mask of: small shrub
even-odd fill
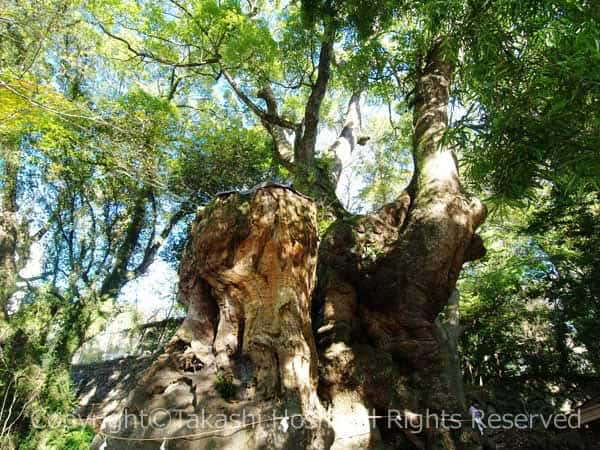
[[[222,372],[218,372],[215,381],[214,385],[215,389],[220,395],[223,399],[228,400],[234,397],[237,391],[236,387],[230,379]]]
[[[51,436],[48,442],[48,449],[65,450],[87,450],[89,448],[94,436],[94,431],[90,426],[86,425],[82,426],[75,426],[59,434],[58,431],[55,435]]]

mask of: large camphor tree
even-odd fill
[[[180,298],[188,307],[187,319],[162,354],[145,373],[118,412],[105,420],[96,448],[107,438],[109,448],[153,448],[166,437],[165,448],[477,448],[481,443],[467,425],[457,429],[432,425],[418,433],[389,423],[385,417],[391,410],[418,421],[416,414],[467,413],[457,355],[459,296],[454,288],[464,263],[482,257],[486,251],[476,231],[486,217],[486,208],[466,191],[459,177],[458,162],[466,159],[473,175],[499,196],[521,198],[541,180],[552,179],[552,169],[591,173],[597,123],[570,116],[576,102],[598,107],[586,88],[598,84],[579,68],[597,52],[593,7],[584,2],[438,1],[396,2],[309,1],[272,5],[262,2],[168,0],[164,1],[87,1],[81,16],[99,36],[111,42],[108,58],[145,74],[147,82],[157,81],[166,105],[189,111],[190,123],[204,124],[203,134],[170,129],[177,120],[171,117],[152,133],[187,180],[225,170],[234,179],[237,171],[218,158],[226,149],[216,149],[217,159],[194,164],[193,146],[236,146],[234,127],[262,145],[267,134],[279,172],[276,183],[266,183],[242,192],[223,192],[199,212],[190,229],[189,241],[180,261]],[[354,215],[339,198],[339,182],[360,145],[370,141],[361,126],[366,96],[390,111],[390,128],[396,128],[401,114],[412,114],[410,135],[414,174],[405,191],[369,215]],[[262,419],[256,424],[229,423],[217,430],[189,415],[200,412],[253,415]],[[113,296],[122,285],[137,244],[128,238],[116,255],[118,283],[104,279]],[[341,132],[324,147],[319,133],[332,135],[327,113],[344,103]],[[137,422],[114,428],[125,415],[159,412],[152,417],[166,427],[146,427]],[[210,141],[212,126],[228,123],[228,139]],[[150,204],[133,209],[133,218],[145,216],[155,197],[143,189],[140,194]],[[552,73],[564,69],[565,74],[579,74],[577,91]],[[270,419],[301,415],[302,427]],[[457,110],[462,118],[450,124],[449,110]],[[145,150],[145,126],[136,134]],[[571,145],[568,158],[555,143]],[[13,255],[11,236],[3,246]],[[577,133],[564,133],[566,124]]]
[[[180,267],[180,298],[188,307],[188,317],[165,351],[146,372],[123,406],[123,414],[159,410],[248,414],[264,417],[301,415],[305,426],[285,429],[278,420],[264,420],[250,427],[232,423],[219,432],[183,416],[165,422],[167,428],[151,429],[136,423],[114,428],[123,417],[117,414],[103,422],[111,448],[149,448],[165,436],[173,448],[448,448],[477,448],[480,442],[468,427],[429,426],[418,435],[405,428],[387,425],[387,412],[397,411],[405,417],[428,412],[436,414],[466,413],[456,352],[457,324],[453,313],[459,300],[454,287],[464,263],[484,256],[485,250],[476,230],[486,217],[486,207],[461,186],[456,155],[446,140],[452,82],[463,56],[464,31],[474,24],[487,5],[455,4],[448,10],[429,2],[407,5],[320,2],[261,11],[258,5],[172,1],[159,4],[133,5],[129,11],[97,11],[98,27],[141,61],[173,68],[174,87],[199,78],[218,80],[214,90],[230,90],[271,136],[275,160],[285,169],[294,186],[267,183],[244,192],[224,192],[200,212],[194,221]],[[336,186],[349,155],[369,139],[361,131],[361,99],[381,77],[381,90],[397,90],[412,115],[414,175],[406,190],[393,201],[368,215],[350,214],[336,197]],[[349,96],[342,132],[323,152],[316,152],[323,105],[331,85]],[[450,303],[447,322],[437,318]],[[123,439],[110,438],[111,430]]]

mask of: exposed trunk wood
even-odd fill
[[[180,296],[188,306],[188,317],[163,354],[146,373],[124,407],[130,411],[147,411],[160,406],[195,411],[231,413],[244,411],[266,417],[301,414],[310,426],[282,431],[279,421],[265,423],[243,429],[227,437],[213,437],[213,448],[329,448],[333,437],[317,394],[317,355],[311,325],[311,300],[314,287],[318,243],[315,203],[290,189],[274,185],[261,187],[248,194],[225,194],[204,210],[193,224],[191,240],[182,259],[180,273]],[[183,434],[177,430],[186,424],[183,419],[167,429],[148,431],[133,427],[122,433],[130,437],[151,436],[153,432],[172,437]],[[210,440],[176,440],[178,449],[210,448]],[[146,448],[142,442],[121,442],[109,439],[109,448]],[[226,388],[230,390],[224,399],[215,392]],[[211,430],[187,429],[188,434]]]

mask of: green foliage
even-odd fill
[[[484,237],[490,248],[485,260],[466,269],[461,281],[461,320],[467,327],[461,341],[466,380],[479,391],[483,390],[498,410],[514,411],[515,404],[526,404],[529,411],[552,412],[562,407],[565,402],[579,403],[595,392],[598,378],[600,348],[597,341],[596,326],[599,318],[600,292],[598,288],[598,253],[589,250],[597,247],[600,241],[598,194],[573,195],[553,189],[538,193],[539,205],[526,212],[514,210],[512,216],[494,219],[487,225]]]
[[[84,450],[88,449],[95,434],[93,430],[90,426],[82,426],[78,427],[71,427],[64,432],[57,436],[53,436],[49,439],[47,447],[48,449],[75,450]]]
[[[207,118],[189,139],[189,144],[182,148],[178,159],[172,162],[170,166],[172,189],[179,194],[194,195],[206,199],[218,192],[234,189],[248,189],[268,177],[277,177],[277,170],[271,160],[272,150],[270,137],[261,128],[242,128],[240,124],[222,122]]]
[[[53,430],[31,435],[19,445],[18,450],[35,450],[39,449],[50,450],[88,450],[95,434],[91,427],[87,425],[79,425],[73,424],[57,430]]]
[[[459,81],[475,107],[467,125],[473,131],[465,148],[469,177],[489,191],[499,200],[512,201],[535,197],[535,188],[542,186],[545,180],[597,188],[600,161],[598,157],[600,101],[600,48],[598,44],[600,10],[595,3],[563,1],[545,2],[506,2],[497,2],[496,6],[483,12],[467,37],[466,62]]]
[[[0,75],[19,75],[21,76],[31,71],[36,72],[39,57],[44,54],[44,50],[51,44],[51,35],[74,18],[72,13],[81,2],[70,0],[40,0],[33,2],[22,2],[18,0],[6,0],[3,4],[0,20]]]
[[[543,297],[546,276],[550,269],[546,256],[537,246],[526,238],[508,234],[506,226],[488,233],[495,248],[489,249],[485,260],[475,269],[467,269],[460,284],[461,298],[461,321],[470,326],[464,336],[463,348],[467,361],[467,372],[471,371],[471,383],[476,384],[482,377],[486,383],[495,383],[499,374],[508,379],[521,376],[523,372],[532,369],[527,362],[539,354],[549,351],[547,337],[550,330],[545,325],[551,312]]]
[[[558,303],[557,315],[569,328],[557,330],[566,334],[565,338],[575,346],[579,346],[586,351],[580,356],[565,354],[565,364],[577,368],[582,364],[589,364],[597,374],[600,369],[600,347],[597,337],[597,324],[600,319],[600,257],[597,252],[592,250],[600,247],[600,196],[598,192],[565,193],[558,188],[555,188],[545,196],[545,200],[535,212],[526,231],[536,235],[548,253],[556,271],[556,275],[549,293]]]
[[[3,350],[0,368],[0,385],[6,402],[0,413],[0,419],[8,426],[0,437],[8,449],[14,437],[23,442],[24,448],[66,448],[59,445],[45,447],[39,443],[49,436],[57,434],[54,439],[67,439],[63,442],[73,442],[82,436],[80,431],[72,429],[73,435],[69,439],[70,431],[53,429],[52,424],[64,422],[63,418],[73,411],[75,404],[68,364],[64,365],[64,356],[69,354],[59,347],[63,337],[76,327],[80,316],[70,316],[64,312],[68,305],[61,305],[57,298],[44,289],[40,289],[34,294],[30,294],[19,311],[12,316],[10,326],[3,329]]]

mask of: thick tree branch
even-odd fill
[[[170,78],[169,83],[169,90],[167,96],[167,100],[170,100],[169,101],[173,99],[177,91],[179,85],[182,80],[182,78],[178,77],[176,74],[176,68],[173,67],[172,69]]]
[[[297,136],[300,132],[300,125],[281,118],[278,112],[277,102],[271,87],[267,84],[257,93],[258,97],[264,100],[267,106],[267,110],[265,111],[253,102],[242,90],[225,67],[221,67],[221,71],[226,80],[237,96],[261,121],[263,125],[271,135],[273,139],[275,147],[275,156],[279,162],[289,169],[293,168],[294,147],[290,142],[285,130],[292,130]]]
[[[278,111],[278,107],[276,99],[273,90],[268,82],[257,94],[258,97],[264,100],[267,106],[267,115],[275,117],[279,116]]]
[[[146,219],[146,200],[150,197],[150,192],[143,192],[135,199],[135,203],[131,218],[125,232],[124,240],[117,250],[113,267],[111,271],[102,284],[100,291],[100,297],[113,296],[117,294],[119,290],[129,279],[129,272],[127,268],[137,244]]]
[[[236,94],[241,101],[255,114],[262,120],[266,117],[266,113],[259,107],[246,95],[235,81],[227,69],[221,66],[221,72],[230,86]]]
[[[295,147],[295,161],[306,166],[308,168],[314,164],[314,157],[320,114],[320,107],[325,96],[330,76],[330,70],[333,57],[333,46],[335,31],[331,30],[326,32],[325,37],[321,45],[317,78],[313,86],[306,106],[304,120],[304,133],[300,141],[300,145]]]
[[[241,88],[235,81],[229,72],[225,67],[221,66],[221,72],[230,86],[243,103],[247,105],[249,109],[261,119],[261,121],[265,121],[271,124],[291,130],[295,131],[299,125],[280,116],[277,111],[276,101],[274,96],[270,87],[262,89],[259,93],[259,97],[263,99],[267,102],[267,110],[265,111],[257,105],[245,94]],[[270,97],[267,101],[263,96],[266,95]],[[268,91],[270,95],[266,94]]]
[[[276,125],[265,123],[265,127],[270,134],[273,140],[275,153],[275,157],[280,164],[290,170],[294,170],[294,147],[284,129]]]
[[[273,139],[275,147],[275,155],[279,162],[289,169],[292,169],[294,156],[294,146],[284,128],[278,125],[273,124],[271,118],[278,118],[279,116],[277,101],[270,85],[266,84],[257,94],[258,97],[264,100],[267,106],[267,114],[268,120],[263,122]],[[294,130],[294,136],[298,135],[301,131],[301,127],[297,125]]]
[[[144,252],[144,255],[141,263],[130,273],[128,278],[137,277],[145,273],[154,260],[157,253],[174,228],[185,216],[193,211],[190,207],[183,206],[172,215],[160,234],[149,242]]]

